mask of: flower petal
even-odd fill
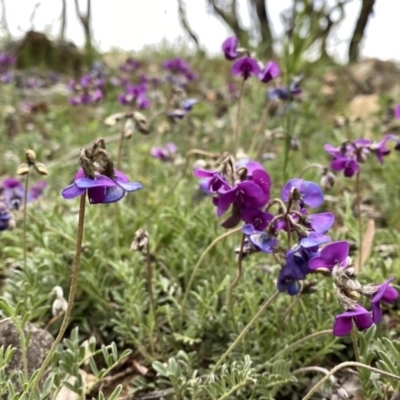
[[[71,184],[62,191],[61,194],[62,195],[64,199],[72,199],[79,196],[83,195],[85,193],[86,189],[82,189],[78,188],[75,184]]]
[[[95,179],[88,178],[84,178],[76,179],[74,183],[78,188],[85,189],[93,188],[98,187],[111,187],[116,186],[116,183],[110,178],[106,176],[102,175],[98,175],[97,174]]]
[[[333,328],[333,335],[340,337],[346,336],[351,333],[352,327],[352,319],[351,317],[347,317],[340,315],[335,316],[335,320]]]
[[[115,181],[119,187],[120,187],[126,191],[128,192],[132,192],[140,189],[144,186],[138,182],[123,182],[116,178]]]
[[[313,214],[308,217],[308,220],[312,229],[316,232],[321,233],[325,233],[330,229],[334,222],[334,216],[331,212],[327,212],[323,213]]]
[[[102,203],[113,203],[120,200],[120,199],[124,197],[125,193],[125,190],[120,187],[116,186],[117,187],[110,187],[106,189],[105,194],[103,198]]]

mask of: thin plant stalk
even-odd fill
[[[27,257],[27,241],[26,237],[27,229],[27,208],[28,188],[29,182],[30,168],[29,168],[25,178],[25,185],[23,201],[23,264],[25,269],[26,269]]]
[[[357,333],[355,324],[353,322],[353,328],[351,332],[351,337],[353,345],[355,357],[356,361],[359,362],[361,361],[359,348],[358,346]]]
[[[292,350],[296,348],[306,342],[309,342],[314,339],[318,337],[323,336],[328,334],[332,334],[332,329],[328,329],[328,330],[319,331],[300,339],[279,351],[272,356],[267,362],[271,362],[274,360],[279,358],[282,354]]]
[[[233,146],[234,144],[233,151],[233,155],[236,157],[240,144],[240,129],[239,131],[240,119],[241,109],[242,99],[244,91],[245,79],[243,79],[241,83],[238,101],[238,104],[236,118],[236,122],[234,127],[233,136]]]
[[[21,351],[21,355],[23,366],[23,371],[25,379],[27,380],[29,379],[28,372],[28,365],[27,352],[28,344],[26,339],[27,339],[24,331],[24,327],[22,326],[21,325],[19,320],[13,320],[14,324],[18,334],[20,341]]]
[[[236,322],[234,314],[233,289],[236,287],[240,280],[243,274],[242,262],[243,258],[243,250],[245,238],[245,236],[243,233],[240,248],[240,249],[238,257],[238,266],[237,275],[234,280],[231,284],[229,288],[228,297],[229,306],[230,308],[233,325],[235,332],[237,329]]]
[[[256,152],[256,149],[254,148],[259,137],[262,133],[263,131],[263,127],[265,126],[268,114],[268,108],[266,104],[263,109],[261,117],[258,125],[256,129],[249,147],[250,151],[250,155],[253,151]],[[264,137],[262,140],[263,141]]]
[[[395,379],[395,380],[400,381],[400,376],[392,374],[387,372],[370,366],[362,363],[348,361],[350,362],[344,362],[340,364],[335,367],[316,384],[311,389],[302,400],[307,400],[311,398],[314,393],[333,375],[338,371],[343,368],[350,367],[363,368],[376,373],[380,374],[380,375]]]
[[[68,325],[72,310],[78,281],[80,265],[80,261],[82,246],[84,226],[84,222],[86,199],[86,193],[80,196],[79,215],[77,233],[75,257],[74,260],[70,287],[67,308],[65,312],[61,327],[55,340],[40,368],[38,373],[30,388],[26,389],[30,391],[29,400],[33,400],[35,396],[35,392],[39,384],[40,380],[44,374],[55,352],[58,345],[61,341]]]
[[[223,362],[229,355],[233,350],[241,341],[259,318],[269,306],[278,296],[281,293],[277,290],[260,308],[258,311],[249,322],[236,339],[225,352],[220,358],[212,370],[210,376],[220,367]]]
[[[362,217],[361,212],[361,191],[360,172],[357,172],[356,177],[356,193],[357,199],[356,197],[357,208],[358,230],[359,251],[357,259],[358,261],[356,265],[355,266],[356,273],[360,272],[362,260],[363,253],[362,255],[363,239]]]
[[[117,168],[119,168],[121,167],[122,155],[122,151],[124,139],[125,133],[124,129],[122,129],[121,132],[118,145],[117,162],[116,161]]]
[[[322,165],[318,163],[312,163],[307,165],[302,169],[302,170],[299,175],[298,178],[302,178],[305,173],[306,172],[311,169],[315,168],[321,170],[323,169],[323,165]]]
[[[189,279],[182,302],[181,307],[181,315],[182,321],[185,316],[186,305],[189,294],[195,277],[201,264],[205,257],[208,253],[218,242],[232,234],[239,232],[243,228],[239,227],[229,231],[219,236],[215,239],[211,243],[203,252],[197,263],[193,269],[192,273]]]
[[[147,279],[147,283],[148,291],[150,299],[150,309],[153,320],[155,325],[157,325],[156,320],[156,308],[152,283],[153,273],[151,262],[150,251],[150,247],[149,240],[147,240],[146,251],[146,263]],[[150,336],[151,334],[150,341],[150,345],[152,354],[154,355],[154,342],[152,336],[152,331],[151,329]]]

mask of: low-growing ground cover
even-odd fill
[[[0,253],[2,273],[0,329],[14,330],[17,340],[10,343],[2,333],[0,393],[6,398],[65,399],[77,392],[77,398],[150,399],[294,399],[345,398],[346,394],[372,399],[390,398],[399,392],[399,315],[397,290],[399,281],[399,195],[396,108],[383,96],[379,114],[358,122],[346,114],[344,87],[337,86],[334,101],[325,99],[321,83],[327,67],[293,62],[295,56],[289,52],[279,61],[256,60],[240,50],[233,37],[222,45],[227,60],[154,55],[129,59],[115,71],[98,65],[82,77],[72,78],[16,72],[5,62],[4,72],[11,82],[1,86],[4,125],[0,144],[2,187]],[[36,341],[33,327],[47,331],[62,341],[49,352],[53,339]],[[66,302],[76,290],[72,309]],[[328,67],[340,76],[341,67]],[[346,118],[333,122],[339,112]]]

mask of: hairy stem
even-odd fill
[[[243,250],[245,238],[245,236],[243,233],[242,237],[239,254],[238,257],[238,266],[237,275],[234,280],[231,284],[229,288],[228,295],[228,301],[231,313],[232,321],[233,323],[233,327],[235,331],[237,330],[235,317],[234,314],[233,292],[233,291],[235,287],[236,287],[242,276],[243,272],[242,264],[243,256]]]
[[[153,272],[151,262],[150,249],[149,240],[147,240],[146,251],[146,255],[147,277],[147,284],[150,300],[150,309],[154,322],[155,325],[157,325],[156,320],[156,307],[155,302],[152,282]],[[154,355],[154,342],[152,336],[152,330],[153,332],[152,328],[150,334],[151,335],[150,340],[150,344],[152,355]]]
[[[355,266],[355,270],[357,274],[360,270],[361,268],[362,258],[363,236],[362,225],[361,204],[361,191],[360,172],[357,172],[356,177],[356,190],[357,200],[356,198],[357,206],[357,216],[358,222],[359,250],[357,259],[358,261]]]
[[[237,153],[240,146],[240,129],[239,131],[240,119],[241,109],[242,99],[244,91],[245,79],[243,79],[241,83],[238,101],[236,120],[236,121],[233,133],[233,141],[234,145],[232,153],[236,159],[236,157]]]
[[[57,336],[45,358],[35,379],[32,383],[31,388],[27,387],[30,391],[29,400],[33,400],[35,396],[35,392],[39,384],[40,380],[44,374],[55,352],[58,345],[61,341],[68,325],[72,310],[78,281],[83,237],[86,197],[86,193],[80,197],[79,215],[77,233],[75,256],[73,266],[67,309],[64,315],[63,321]]]
[[[233,387],[227,392],[225,394],[218,398],[218,400],[222,400],[229,399],[232,394],[236,392],[236,391],[242,387],[247,385],[249,383],[247,382],[240,382]]]
[[[277,291],[263,304],[259,310],[253,317],[235,340],[226,351],[220,358],[212,370],[210,375],[214,373],[221,365],[226,358],[241,341],[251,328],[258,319],[273,301],[277,298],[280,293],[281,292]]]
[[[30,171],[30,167],[26,175],[25,181],[25,185],[23,201],[23,264],[25,269],[26,269],[27,257],[27,241],[26,237],[27,227],[27,208],[28,188]]]
[[[302,178],[306,171],[307,172],[309,170],[314,168],[322,170],[324,168],[323,165],[322,165],[318,163],[312,163],[307,165],[301,170],[301,171],[298,177],[298,178]]]
[[[356,361],[359,362],[361,361],[360,356],[360,354],[358,344],[356,327],[354,323],[353,324],[353,328],[351,332],[351,337],[353,345],[355,357]]]
[[[195,267],[194,267],[188,283],[185,292],[181,306],[181,316],[182,320],[184,319],[187,300],[189,295],[192,284],[200,266],[205,257],[212,248],[221,240],[237,232],[241,231],[241,227],[239,227],[224,233],[215,239],[211,243],[203,252]]]
[[[400,376],[395,375],[367,365],[357,362],[343,362],[335,367],[312,388],[302,400],[306,400],[310,399],[313,394],[334,374],[342,368],[351,367],[363,368],[379,374],[388,377],[392,378],[400,382]]]

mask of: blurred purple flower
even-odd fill
[[[12,218],[11,214],[7,206],[2,202],[0,202],[0,231],[3,231],[9,229],[10,225],[10,222]]]
[[[279,76],[280,72],[280,70],[279,66],[275,62],[271,61],[269,62],[268,62],[264,69],[259,73],[258,78],[259,78],[261,82],[267,83]]]
[[[175,144],[171,142],[169,142],[163,147],[152,147],[150,151],[150,152],[153,157],[158,159],[162,161],[170,161],[174,159],[177,151],[177,148]]]
[[[400,104],[398,104],[395,108],[395,118],[400,120]]]
[[[233,36],[235,37],[230,37],[225,40],[222,44],[222,50],[226,59],[228,60],[232,60],[237,59],[238,55],[237,51],[238,41],[237,37]]]
[[[231,73],[235,76],[240,75],[242,76],[244,80],[246,80],[252,75],[258,76],[260,72],[260,68],[258,64],[257,60],[254,59],[250,57],[243,57],[234,62],[231,69]]]

